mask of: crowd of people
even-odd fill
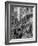
[[[20,21],[18,21],[18,19],[14,16],[12,16],[17,14],[17,9],[16,11],[14,8],[14,11],[16,14],[13,13],[13,15],[11,15],[11,36],[10,34],[11,39],[16,39],[25,38],[23,39],[28,38],[32,38],[33,35],[32,30],[33,30],[32,25],[33,23],[32,19],[33,17],[32,8],[27,8],[29,7],[23,8],[21,6],[20,11],[20,19],[19,17]],[[17,6],[17,8],[18,8],[18,7]],[[25,10],[24,11],[24,9],[25,9]],[[31,9],[31,10],[30,11],[30,9]],[[17,16],[18,16],[19,15],[17,15]],[[24,16],[24,17],[23,18],[23,16]],[[13,27],[14,27],[14,28],[13,29]]]

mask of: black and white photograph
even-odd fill
[[[5,42],[6,44],[10,44],[13,43],[11,44],[20,43],[27,43],[36,42],[37,41],[37,37],[36,32],[37,34],[37,28],[36,30],[37,27],[37,23],[36,25],[37,21],[37,18],[36,20],[37,14],[37,4],[35,3],[36,4],[32,3],[28,3],[18,2],[5,2]]]

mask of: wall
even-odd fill
[[[6,0],[0,0],[0,46],[5,46],[5,2]],[[16,44],[16,45],[13,45],[13,46],[38,46],[38,41],[37,41],[37,43],[29,43],[29,44]],[[14,0],[14,1],[20,1],[20,2],[32,2],[32,3],[37,3],[38,4],[38,0]],[[38,31],[37,31],[37,40],[38,40]],[[12,46],[12,45],[7,45],[7,46]],[[38,12],[38,8],[37,8],[37,12]],[[37,22],[37,25],[38,25],[38,22]],[[10,0],[8,0],[9,2]],[[11,0],[12,2],[13,0]],[[37,6],[38,7],[38,5]],[[37,14],[38,15],[38,13]],[[38,18],[37,19],[38,20]],[[37,16],[38,17],[38,16]],[[37,26],[38,27],[38,26]],[[37,29],[38,30],[38,29]]]

